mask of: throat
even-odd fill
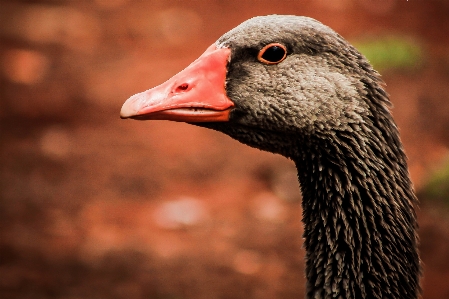
[[[420,267],[417,249],[416,222],[413,206],[415,199],[406,166],[405,156],[398,140],[399,149],[376,149],[376,146],[358,142],[354,137],[339,136],[338,139],[318,138],[307,143],[306,150],[299,150],[300,155],[295,159],[303,196],[303,215],[306,258],[307,298],[417,298],[419,291],[419,281]]]

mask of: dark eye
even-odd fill
[[[263,63],[268,64],[275,64],[279,63],[284,60],[287,54],[287,50],[285,46],[279,43],[271,43],[262,48],[259,52],[258,56],[258,60]]]

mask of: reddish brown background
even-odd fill
[[[185,124],[161,121],[143,122],[119,120],[120,106],[130,95],[157,85],[188,65],[222,34],[252,16],[277,13],[311,16],[330,26],[352,42],[365,37],[392,35],[408,37],[424,51],[419,68],[411,70],[384,70],[383,76],[395,107],[393,112],[401,131],[416,188],[420,192],[430,176],[449,156],[449,1],[362,0],[308,1],[167,1],[98,0],[92,1],[49,0],[45,1],[0,1],[0,14],[0,298],[304,298],[304,283],[301,214],[299,190],[293,165],[284,158],[246,147],[221,134]],[[424,263],[423,298],[449,298],[449,213],[444,205],[422,199],[419,215],[422,259]]]

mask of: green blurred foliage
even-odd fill
[[[416,70],[423,64],[423,52],[419,43],[407,38],[399,36],[392,36],[383,36],[375,38],[367,38],[353,41],[354,46],[368,59],[375,69],[381,72],[391,70]]]
[[[447,159],[445,163],[444,162],[441,168],[440,168],[431,175],[429,180],[420,193],[418,194],[421,200],[430,200],[437,201],[443,203],[449,207],[449,159]]]

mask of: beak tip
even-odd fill
[[[120,112],[120,118],[122,119],[126,119],[130,117],[132,115],[129,113],[126,112],[128,111],[124,111],[123,107]]]
[[[132,101],[130,101],[131,98],[127,100],[123,105],[120,112],[120,118],[123,119],[131,118],[131,117],[136,115],[137,113],[136,108],[135,110],[132,104]]]

